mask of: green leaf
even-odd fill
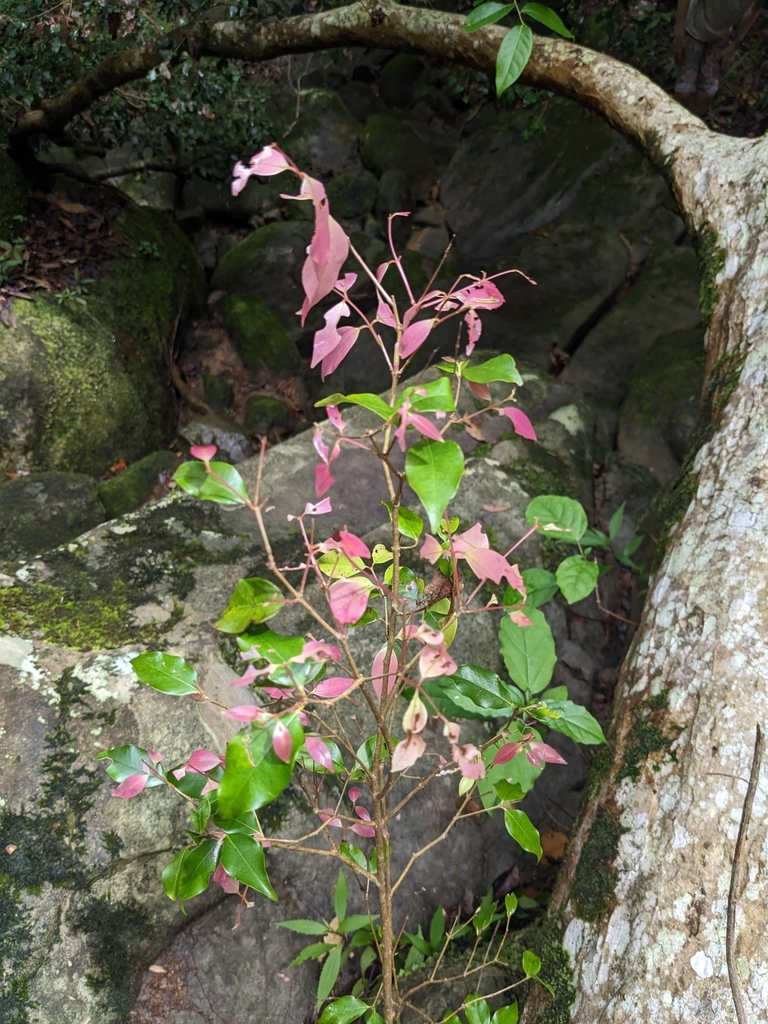
[[[610,541],[615,540],[621,526],[626,507],[626,502],[623,502],[614,513],[609,521],[608,534]]]
[[[222,462],[210,462],[211,473],[207,472],[204,463],[198,461],[182,463],[175,472],[173,480],[185,491],[202,500],[211,500],[226,505],[242,505],[248,501],[248,494],[239,472],[230,464]]]
[[[338,944],[333,946],[323,966],[318,983],[317,994],[318,1003],[324,1001],[330,994],[337,980],[341,965],[342,945]]]
[[[530,608],[538,608],[552,598],[558,592],[558,586],[556,576],[546,569],[536,568],[523,570],[522,574],[526,589],[525,605]],[[509,603],[505,597],[504,604]]]
[[[518,1024],[519,1014],[518,1003],[516,1001],[498,1009],[493,1015],[491,1020],[491,1024]]]
[[[210,800],[206,797],[202,797],[197,807],[190,810],[190,818],[194,827],[198,833],[203,833],[206,825],[211,814],[211,805]]]
[[[425,688],[430,697],[436,695],[436,702],[439,707],[442,697],[474,717],[491,718],[504,716],[509,717],[513,709],[522,704],[521,695],[502,681],[498,675],[473,665],[463,665],[451,676],[429,681]]]
[[[233,819],[225,819],[217,813],[214,817],[214,822],[216,827],[227,833],[243,833],[251,836],[255,833],[260,831],[260,826],[256,816],[251,810]]]
[[[228,834],[223,843],[220,860],[222,865],[228,874],[242,883],[276,901],[277,897],[270,883],[266,869],[264,850],[261,844],[249,836],[239,833]]]
[[[325,935],[328,931],[328,927],[323,923],[308,919],[295,919],[277,922],[278,926],[301,934],[312,935]]]
[[[293,767],[293,760],[287,764],[277,757],[272,748],[271,734],[267,728],[256,730],[250,741],[244,733],[237,734],[227,745],[226,764],[217,792],[219,813],[225,818],[235,818],[248,811],[257,810],[274,800],[289,784]],[[297,714],[283,715],[281,721],[288,728],[293,740],[293,757],[304,742],[304,734]]]
[[[248,651],[254,648],[260,657],[274,664],[281,664],[300,654],[306,641],[305,637],[288,637],[274,633],[268,626],[261,626],[237,636],[237,644],[241,651]]]
[[[513,893],[508,893],[505,897],[505,905],[506,913],[510,916],[516,912],[518,905],[517,896]]]
[[[323,574],[333,579],[347,578],[357,575],[365,566],[363,559],[356,557],[350,560],[341,550],[335,549],[320,556],[317,561],[318,566]]]
[[[424,938],[420,926],[418,932],[414,934],[406,932],[404,933],[411,942],[414,947],[424,956],[430,956],[433,951],[429,942]]]
[[[514,9],[514,4],[502,4],[495,2],[484,2],[479,5],[469,14],[463,27],[465,32],[472,32],[491,24],[494,24],[507,15],[510,11]]]
[[[541,692],[549,684],[556,661],[555,647],[551,629],[542,612],[536,609],[528,609],[526,613],[531,622],[530,626],[522,627],[514,624],[507,615],[502,619],[499,632],[501,644],[501,653],[508,671],[514,682],[529,696]]]
[[[549,8],[541,4],[532,2],[526,4],[521,10],[521,14],[529,16],[566,39],[574,40],[574,36],[566,27],[557,13]]]
[[[511,355],[504,354],[495,357],[479,365],[466,367],[463,371],[464,378],[471,382],[478,383],[506,382],[523,386],[523,380],[517,369],[515,361]]]
[[[384,420],[388,420],[394,416],[395,410],[375,394],[361,393],[346,395],[335,393],[315,403],[315,407],[325,407],[329,405],[338,405],[345,403],[361,406],[373,412]]]
[[[341,920],[336,930],[338,934],[347,934],[362,928],[369,927],[372,921],[378,919],[378,915],[369,916],[368,914],[355,914]]]
[[[181,850],[163,870],[161,878],[163,886],[167,896],[175,902],[179,898],[179,891],[183,876],[183,863],[190,850],[188,846]]]
[[[465,1013],[468,1024],[490,1024],[491,1020],[491,1016],[490,1009],[486,1000],[478,996],[468,996]]]
[[[406,388],[398,400],[399,404],[407,397],[410,401],[412,408],[419,412],[439,411],[448,412],[455,412],[456,408],[450,381],[444,376],[437,379],[414,386]]]
[[[504,810],[505,826],[510,836],[517,841],[521,848],[533,854],[540,860],[543,852],[541,846],[539,833],[523,810],[513,809]]]
[[[335,915],[340,921],[345,918],[348,895],[348,888],[345,876],[341,869],[339,872],[334,894],[334,909]]]
[[[419,498],[427,512],[432,531],[437,532],[439,524],[448,503],[457,493],[464,471],[464,455],[458,444],[450,439],[440,442],[423,439],[406,452],[405,471],[408,482]]]
[[[440,944],[445,934],[445,916],[442,907],[438,907],[433,916],[430,923],[429,936],[429,941],[433,948],[437,948]]]
[[[582,546],[587,547],[604,547],[609,546],[610,541],[607,535],[598,530],[589,528],[582,534],[581,541]]]
[[[599,724],[586,708],[569,700],[547,700],[547,704],[550,709],[559,713],[561,717],[557,719],[548,719],[547,724],[550,728],[567,736],[579,743],[590,744],[601,744],[605,742],[605,737]]]
[[[365,871],[368,865],[365,855],[361,849],[345,840],[341,842],[339,847],[341,855]]]
[[[331,1003],[323,1012],[317,1024],[350,1024],[370,1009],[367,1004],[353,996],[347,995]]]
[[[132,776],[146,772],[145,764],[154,764],[153,759],[146,749],[133,745],[125,745],[103,751],[96,755],[95,759],[112,759],[106,770],[109,777],[119,783]],[[155,776],[150,775],[146,787],[162,785],[163,781]]]
[[[599,568],[596,563],[587,561],[580,555],[574,555],[563,560],[558,567],[556,573],[557,582],[563,595],[570,605],[592,594],[599,575]]]
[[[252,623],[261,623],[275,616],[283,606],[285,602],[279,589],[268,580],[256,577],[241,579],[237,584],[234,592],[220,619],[216,623],[216,627],[224,633],[240,633]]]
[[[532,527],[537,519],[540,530],[555,539],[578,543],[587,528],[588,523],[586,514],[580,503],[572,499],[561,496],[544,495],[533,499],[526,509],[526,520]]]
[[[398,510],[398,532],[409,539],[417,540],[423,531],[424,523],[421,516],[407,508],[401,505]],[[391,521],[393,517],[393,507],[389,502],[383,501],[380,503],[386,507]]]
[[[527,978],[535,977],[539,974],[541,967],[541,960],[535,953],[530,950],[524,950],[522,957],[522,967]]]
[[[360,955],[359,968],[361,975],[364,975],[367,970],[377,958],[377,954],[375,948],[370,945],[363,949]],[[379,1020],[382,1020],[382,1024],[384,1024],[383,1019],[379,1017]]]
[[[518,783],[513,783],[509,782],[505,779],[501,779],[494,783],[494,788],[502,801],[509,802],[516,802],[523,799],[525,793],[522,786]]]
[[[533,44],[533,33],[527,25],[515,25],[504,37],[498,51],[496,65],[496,90],[499,97],[519,78],[527,63],[531,53]]]
[[[303,948],[297,956],[288,966],[296,966],[309,959],[318,959],[322,956],[326,955],[330,949],[330,945],[324,942],[310,944]]]
[[[140,682],[162,692],[173,695],[182,695],[195,694],[199,692],[195,682],[197,678],[196,670],[181,657],[155,652],[146,652],[132,659],[131,664]]]

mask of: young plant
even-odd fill
[[[417,298],[390,238],[391,258],[375,269],[367,266],[330,213],[323,184],[301,171],[274,145],[234,169],[235,195],[251,176],[291,172],[300,179],[299,199],[313,204],[316,224],[302,275],[305,296],[300,319],[329,294],[336,297],[315,337],[312,362],[327,377],[365,335],[389,367],[391,383],[387,399],[373,394],[332,395],[321,402],[329,418],[315,426],[315,492],[292,515],[303,549],[296,565],[278,565],[264,518],[268,501],[262,482],[264,444],[253,497],[234,466],[215,460],[215,446],[195,447],[174,477],[180,488],[201,499],[250,509],[255,519],[272,579],[242,578],[216,626],[236,638],[246,668],[232,686],[249,688],[250,702],[227,705],[204,692],[193,666],[171,653],[147,652],[132,661],[139,681],[169,695],[206,702],[243,727],[220,753],[198,749],[179,765],[165,766],[163,754],[130,745],[104,752],[117,797],[134,797],[145,789],[169,786],[190,803],[191,841],[168,865],[162,877],[167,895],[183,904],[214,882],[245,900],[248,886],[274,900],[264,851],[296,850],[331,859],[353,874],[365,899],[366,914],[347,915],[346,882],[340,874],[331,921],[284,921],[283,926],[318,937],[298,957],[323,960],[318,993],[322,1024],[357,1021],[394,1023],[415,991],[445,981],[444,954],[450,942],[475,933],[462,978],[470,979],[496,961],[517,902],[509,895],[502,914],[489,895],[468,923],[433,917],[428,940],[394,921],[394,898],[418,858],[444,839],[463,815],[502,813],[508,833],[523,849],[541,858],[540,834],[518,804],[548,763],[566,763],[544,734],[553,729],[584,743],[602,743],[601,728],[587,711],[569,700],[565,687],[548,688],[556,658],[551,632],[538,606],[551,595],[536,569],[523,571],[509,558],[534,533],[580,541],[588,524],[583,508],[569,498],[538,498],[528,508],[529,529],[508,551],[495,551],[481,523],[463,524],[448,510],[464,475],[464,453],[448,433],[457,428],[476,432],[482,415],[503,415],[521,437],[535,439],[534,427],[513,401],[522,382],[512,357],[504,354],[475,365],[469,358],[482,332],[481,312],[495,310],[505,301],[492,276],[461,275],[446,291],[430,284]],[[372,547],[345,527],[323,532],[323,517],[332,514],[333,467],[348,446],[364,450],[380,462],[389,541]],[[438,836],[428,836],[399,873],[393,873],[391,824],[415,796],[441,776],[456,776],[458,807]],[[500,648],[510,679],[477,665],[457,664],[450,649],[465,616],[490,611],[500,615]],[[294,782],[316,824],[301,838],[266,837],[257,816]],[[467,341],[438,363],[436,379],[403,386],[410,364],[436,327],[457,319]],[[569,601],[596,579],[596,567],[580,555],[560,585]],[[312,632],[297,637],[273,631],[271,622],[287,607],[299,608],[313,623]],[[369,663],[361,663],[353,641],[354,629],[379,628],[381,645]],[[351,993],[332,998],[341,966],[359,949],[359,977]],[[397,972],[420,957],[433,961],[428,978],[409,987]],[[373,305],[358,297],[356,273],[341,271],[351,253],[373,290]],[[372,412],[375,425],[356,430],[341,412],[346,403]],[[485,723],[483,742],[462,741],[465,720]],[[528,950],[521,967],[525,978],[538,976],[538,959]],[[465,387],[483,404],[480,410],[460,411]],[[422,502],[420,512],[402,503],[406,483]],[[463,1008],[470,1024],[486,1011],[468,1002]],[[405,309],[395,299],[393,280],[405,290]],[[440,740],[424,729],[430,719],[440,727]],[[368,720],[371,730],[361,743],[358,729]],[[511,1008],[496,1023],[513,1020]]]

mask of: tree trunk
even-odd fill
[[[726,910],[734,848],[749,773],[756,722],[768,723],[768,409],[766,405],[768,258],[768,142],[718,136],[633,68],[574,44],[538,39],[523,79],[593,107],[651,158],[668,176],[690,230],[698,236],[704,261],[703,300],[712,319],[707,342],[707,398],[713,419],[678,488],[684,517],[673,529],[663,563],[651,581],[645,612],[619,682],[609,750],[558,882],[552,913],[562,915],[565,945],[571,954],[576,995],[573,1019],[580,1024],[623,1024],[737,1020],[726,969]],[[457,60],[491,72],[504,30],[495,27],[470,35],[462,32],[463,17],[373,0],[346,7],[268,23],[226,22],[186,30],[208,54],[253,60],[347,44],[373,45]],[[759,789],[745,853],[746,885],[738,903],[734,956],[750,1021],[768,1017],[768,951],[765,922],[768,899],[768,811],[764,789]],[[121,80],[139,77],[160,59],[149,46],[104,63],[74,87],[19,118],[15,134],[54,130]],[[526,1007],[526,1021],[533,1022],[548,997],[537,992]]]

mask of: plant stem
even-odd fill
[[[391,880],[388,844],[384,834],[387,818],[387,797],[375,795],[373,801],[374,817],[376,832],[377,874],[380,917],[382,931],[380,949],[382,976],[382,1016],[387,1024],[395,1024],[395,1009],[393,983],[394,977],[394,937]],[[379,767],[378,789],[382,789],[383,771]]]

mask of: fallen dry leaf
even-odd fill
[[[168,974],[167,970],[162,966],[158,964],[153,964],[149,966],[148,970],[153,973],[158,974]]]
[[[498,506],[485,504],[481,506],[484,511],[494,513],[499,513],[507,511],[512,507],[510,505]]]
[[[553,830],[546,830],[541,835],[541,844],[543,853],[546,858],[551,861],[559,861],[563,858],[567,844],[568,838],[564,833]]]
[[[11,855],[17,851],[18,847],[12,844],[8,844],[5,848],[6,854]]]

